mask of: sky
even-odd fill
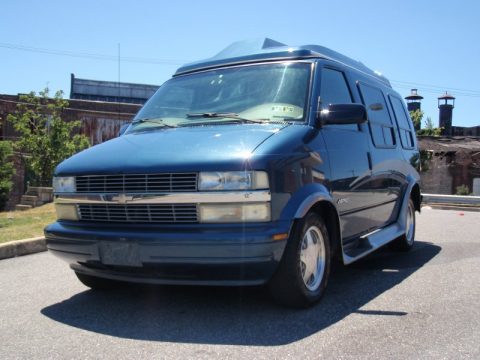
[[[15,94],[41,90],[48,86],[51,91],[63,90],[69,98],[71,73],[80,78],[117,81],[129,82],[159,85],[168,80],[180,65],[213,56],[234,41],[268,37],[292,46],[310,44],[322,45],[347,55],[384,74],[402,96],[407,96],[412,88],[418,88],[419,94],[423,96],[422,111],[438,125],[438,107],[437,98],[447,91],[456,97],[453,126],[480,126],[479,104],[480,100],[480,0],[443,1],[331,0],[297,0],[283,1],[250,0],[234,1],[140,0],[124,2],[107,0],[57,1],[9,1],[3,0],[1,8],[2,16],[0,23],[0,94]]]

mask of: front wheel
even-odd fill
[[[293,307],[308,307],[319,301],[323,294],[326,288],[330,272],[331,258],[329,235],[323,219],[316,213],[311,212],[301,219],[295,227],[285,249],[282,259],[276,272],[269,283],[269,287],[273,297],[280,304]]]

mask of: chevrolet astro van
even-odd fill
[[[106,289],[124,282],[202,285],[267,285],[276,301],[287,306],[305,307],[316,303],[325,291],[333,262],[340,261],[348,265],[387,244],[400,251],[408,251],[414,244],[416,211],[420,211],[419,156],[413,125],[402,99],[386,78],[359,62],[324,47],[313,45],[290,47],[270,39],[233,43],[213,58],[182,66],[147,102],[119,137],[83,151],[62,162],[56,169],[53,183],[58,220],[45,228],[48,250],[67,261],[81,282],[92,289]]]

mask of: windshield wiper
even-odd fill
[[[177,126],[170,125],[165,123],[163,119],[159,118],[142,118],[144,119],[139,119],[135,121],[132,122],[132,125],[134,125],[142,123],[147,123],[145,122],[157,124],[162,126],[163,127],[173,128]]]
[[[187,113],[186,116],[188,118],[223,118],[228,119],[228,122],[232,122],[232,120],[237,121],[235,122],[250,123],[264,123],[270,119],[247,119],[242,117],[235,113],[224,113],[210,112],[206,112],[204,113]]]

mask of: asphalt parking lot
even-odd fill
[[[108,293],[93,292],[79,283],[66,264],[47,252],[0,261],[0,358],[104,358],[108,359],[147,358],[362,358],[424,359],[429,358],[480,359],[480,212],[424,209],[417,219],[417,242],[411,253],[403,254],[383,250],[349,267],[338,267],[334,272],[327,292],[321,303],[308,310],[285,309],[274,304],[263,288],[143,287],[135,286]]]

